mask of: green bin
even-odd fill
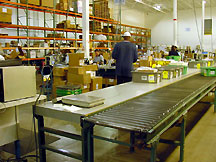
[[[172,59],[176,61],[181,61],[181,56],[166,56],[166,59],[169,59],[167,60]]]
[[[201,67],[201,75],[206,76],[212,76],[212,77],[216,76],[216,67]]]

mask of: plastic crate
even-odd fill
[[[212,76],[212,77],[216,76],[216,67],[201,67],[201,75],[206,76]]]
[[[169,59],[167,60],[172,59],[176,61],[180,61],[181,60],[181,56],[166,56],[166,59]]]

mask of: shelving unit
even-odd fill
[[[83,40],[78,38],[82,33],[82,29],[74,29],[56,28],[56,25],[61,18],[65,20],[73,19],[73,24],[77,25],[82,18],[82,14],[69,11],[70,10],[65,11],[56,9],[56,0],[53,1],[54,7],[55,8],[51,8],[33,5],[19,3],[19,0],[15,2],[0,0],[0,7],[15,8],[17,17],[16,24],[0,23],[0,28],[12,29],[16,29],[17,33],[16,35],[12,35],[6,36],[4,35],[0,36],[0,40],[2,39],[13,40],[17,40],[20,44],[27,46],[22,48],[27,51],[27,57],[30,58],[30,50],[45,50],[44,54],[46,55],[47,50],[53,50],[53,54],[59,54],[61,50],[65,49],[72,50],[78,50],[83,48],[77,45]],[[93,43],[92,44],[91,50],[97,49],[104,50],[111,52],[115,44],[116,43],[121,41],[121,34],[125,31],[130,31],[132,35],[133,42],[139,47],[138,51],[145,52],[147,48],[151,43],[151,30],[149,29],[123,24],[119,22],[112,19],[97,17],[94,15],[90,15],[90,21],[93,21],[93,28],[90,32],[92,39],[89,41]],[[37,41],[40,40],[49,40],[53,47],[32,47],[31,41]],[[30,15],[35,12],[37,13],[44,14],[39,23],[39,20],[32,20],[38,22],[38,26],[32,25],[30,21],[31,16]],[[94,24],[99,22],[103,28],[107,26],[107,32],[103,32],[106,30],[96,31]],[[97,35],[106,35],[106,40],[96,40],[95,37]],[[12,50],[16,49],[16,47],[5,47],[4,50]],[[116,32],[113,32],[108,29],[111,27],[117,28]],[[19,12],[24,12],[25,14],[24,18],[20,16]],[[47,37],[47,35],[50,31],[53,35],[53,37]],[[62,37],[57,37],[57,33],[61,33]],[[74,42],[71,46],[68,45],[70,41]],[[99,43],[103,44],[105,46],[98,46]],[[43,26],[39,25],[43,20]],[[49,23],[48,24],[48,19],[53,22]],[[31,34],[35,32],[40,34]],[[59,43],[58,47],[55,43]],[[94,0],[92,5],[94,7]],[[120,25],[120,31],[118,29]]]

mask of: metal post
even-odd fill
[[[178,28],[177,19],[177,0],[173,0],[173,15],[174,29],[174,42],[173,42],[176,47],[177,45],[177,32]]]
[[[82,132],[82,161],[85,162],[93,162],[94,160],[94,149],[93,132],[94,124],[87,122],[86,122],[82,120],[81,122]]]
[[[89,59],[89,0],[82,0],[83,11],[81,12],[83,12],[82,17],[83,15],[82,19],[82,23],[83,31],[82,29],[83,39],[83,45],[85,54],[85,58]]]
[[[42,146],[45,145],[45,135],[44,131],[42,131],[40,130],[44,128],[44,118],[41,116],[37,116],[38,122],[38,137],[39,149],[39,153],[40,161],[42,162],[46,162],[46,151],[43,147],[42,149]]]
[[[204,48],[204,27],[205,13],[205,5],[206,1],[204,0],[202,0],[202,14],[201,27],[201,49],[203,52]]]
[[[135,145],[135,133],[136,132],[132,131],[130,133],[130,146],[131,144],[130,148],[130,152],[134,152],[135,150],[134,143]]]
[[[183,118],[181,125],[181,129],[180,142],[180,162],[183,162],[184,160],[184,151],[185,137],[186,122],[186,117],[188,116],[184,115]]]
[[[214,100],[214,111],[216,114],[216,90],[215,88],[214,97],[215,95]]]
[[[152,143],[151,144],[151,157],[150,162],[156,162],[157,155],[156,157],[157,146],[159,142],[159,139],[157,140]]]
[[[20,140],[16,140],[14,143],[15,147],[15,151],[16,159],[20,159],[21,155],[21,154],[20,150],[21,152],[20,147]]]

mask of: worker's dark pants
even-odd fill
[[[117,77],[117,84],[122,84],[127,82],[131,82],[132,81],[132,77],[118,76]]]

